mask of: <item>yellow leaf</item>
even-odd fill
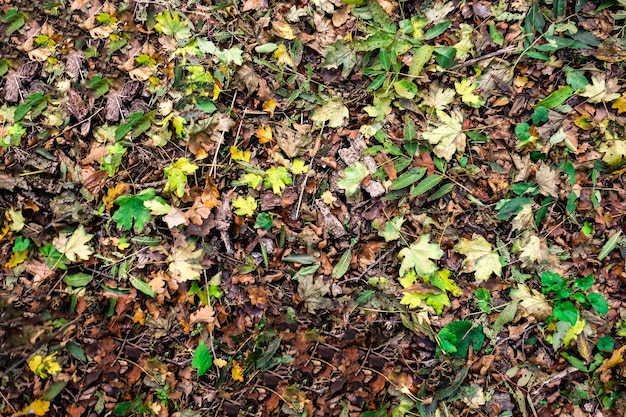
[[[20,416],[31,415],[40,416],[44,416],[49,410],[50,406],[50,402],[45,400],[37,399],[30,404],[24,407],[17,415]]]
[[[235,214],[242,216],[252,216],[257,208],[257,203],[253,196],[248,195],[245,197],[239,197],[231,202],[232,206],[236,209]]]
[[[327,190],[321,195],[321,197],[322,201],[330,207],[333,208],[334,204],[337,200],[337,198],[333,195],[331,191]]]
[[[619,115],[620,114],[626,111],[626,97],[622,96],[617,99],[612,105],[611,108],[616,109],[617,109]]]
[[[24,262],[27,258],[29,253],[29,249],[24,249],[24,250],[13,253],[13,254],[9,260],[5,265],[5,266],[9,268],[13,268],[18,265]]]
[[[281,63],[293,67],[291,68],[295,68],[295,64],[289,52],[284,44],[280,44],[273,54],[273,57],[277,59],[277,61]]]
[[[57,374],[61,371],[61,367],[59,363],[54,359],[55,353],[43,357],[40,355],[34,355],[28,362],[29,369],[38,376],[42,378],[46,378],[49,376],[53,376]]]
[[[618,365],[624,362],[623,352],[626,350],[626,344],[617,350],[613,351],[611,358],[605,359],[601,366],[596,371],[598,374],[603,372],[606,370],[613,368]]]
[[[225,360],[221,358],[216,358],[215,360],[214,358],[214,363],[218,368],[222,368],[226,366],[228,362]]]
[[[62,234],[53,240],[53,244],[56,249],[68,258],[72,262],[76,262],[78,259],[86,261],[93,252],[92,248],[85,244],[92,239],[94,235],[92,234],[87,234],[83,225],[80,225],[69,238],[67,234]]]
[[[256,131],[256,135],[259,139],[259,143],[264,144],[270,142],[271,142],[273,134],[272,135],[272,130],[270,126],[259,126]]]
[[[243,382],[244,380],[243,375],[244,369],[240,366],[238,362],[234,361],[233,364],[231,372],[233,380]]]
[[[296,38],[294,31],[291,27],[286,21],[282,20],[277,20],[272,22],[272,28],[276,35],[284,39],[288,40],[292,40]]]
[[[404,305],[408,305],[409,308],[416,308],[423,304],[424,295],[422,294],[418,294],[407,292],[405,292],[402,299],[401,299],[400,303]]]
[[[200,274],[201,266],[196,262],[202,257],[202,249],[195,250],[195,242],[190,242],[185,246],[178,246],[167,259],[169,262],[169,270],[175,280],[181,282],[189,280],[196,280],[200,278]]]
[[[309,170],[309,166],[305,165],[304,161],[300,159],[295,159],[292,164],[291,169],[292,173],[296,175],[305,173]]]
[[[585,328],[586,322],[583,318],[579,317],[575,325],[570,327],[566,332],[563,340],[563,344],[566,348],[571,342],[571,341],[575,340],[579,334],[583,332],[584,328]]]
[[[15,211],[11,209],[9,209],[7,213],[12,222],[10,228],[11,231],[15,231],[18,232],[22,230],[22,229],[25,225],[25,220],[22,214],[22,210]]]
[[[222,90],[218,84],[216,82],[213,87],[213,101],[217,101]]]
[[[277,105],[277,101],[273,99],[265,101],[264,101],[262,105],[262,109],[270,114],[270,118],[274,116],[274,112]],[[270,138],[271,140],[271,135]]]
[[[233,160],[240,160],[245,162],[249,162],[251,157],[251,152],[249,151],[244,151],[235,146],[231,146],[230,149],[231,156]]]

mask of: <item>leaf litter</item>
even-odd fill
[[[622,2],[471,2],[312,1],[307,4],[247,0],[242,5],[146,2],[75,2],[6,6],[0,14],[0,249],[4,255],[0,292],[0,414],[194,415],[201,412],[213,415],[623,415],[624,282],[624,113]]]

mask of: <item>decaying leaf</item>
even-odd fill
[[[92,247],[88,246],[86,243],[92,239],[94,235],[86,233],[84,226],[80,225],[71,235],[65,234],[61,234],[53,240],[53,245],[59,252],[67,257],[71,262],[75,262],[78,260],[87,260],[94,251]]]
[[[184,246],[179,246],[173,249],[167,260],[169,263],[169,270],[172,276],[176,281],[181,282],[199,279],[201,267],[198,262],[202,254],[202,249],[195,250],[196,244],[191,241]]]
[[[511,297],[516,300],[519,300],[519,304],[525,309],[528,314],[532,316],[537,320],[542,321],[552,314],[552,307],[543,294],[538,291],[533,289],[532,292],[525,284],[519,284],[517,288],[511,290]]]
[[[312,112],[311,119],[319,126],[326,125],[327,127],[334,128],[341,127],[344,123],[345,119],[349,117],[349,109],[345,106],[340,98],[333,98],[325,103],[324,105],[317,108]]]
[[[402,263],[400,267],[399,275],[402,276],[412,268],[421,276],[427,276],[435,272],[437,268],[436,264],[431,260],[439,260],[444,254],[444,253],[437,244],[429,243],[430,237],[429,233],[421,236],[412,244],[407,248],[402,249],[398,256],[402,259]]]
[[[324,296],[330,293],[330,283],[325,283],[322,278],[315,279],[312,273],[298,277],[298,288],[297,290],[298,294],[305,304],[308,312],[314,313],[318,310],[326,310],[332,308],[332,300]]]

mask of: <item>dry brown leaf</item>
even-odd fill
[[[553,171],[546,163],[542,163],[537,170],[535,177],[540,189],[541,194],[547,196],[558,197],[558,192],[559,188],[560,178],[558,171]]]
[[[190,316],[190,324],[202,323],[206,323],[210,324],[215,322],[216,318],[215,316],[215,312],[212,306],[208,305],[199,308],[193,313]]]

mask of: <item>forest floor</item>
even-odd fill
[[[623,0],[409,1],[378,0],[218,1],[152,1],[48,0],[39,2],[3,1],[0,19],[0,415],[138,416],[622,416],[626,411],[625,220],[626,4]]]

